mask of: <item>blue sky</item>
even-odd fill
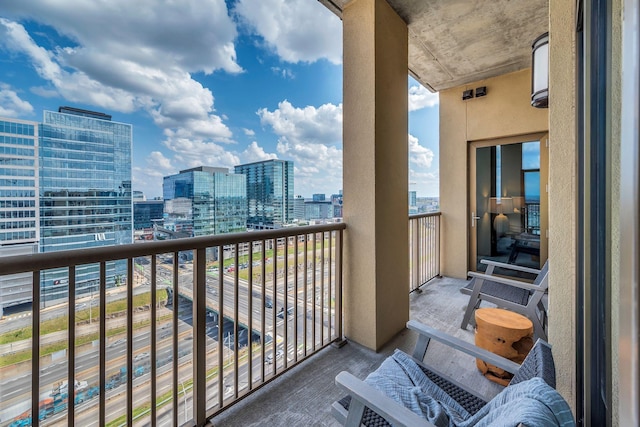
[[[133,189],[144,191],[148,197],[161,196],[162,177],[198,165],[227,167],[274,157],[295,162],[295,193],[309,197],[314,193],[334,194],[342,188],[342,22],[315,0],[182,0],[178,2],[154,0],[75,0],[71,2],[44,0],[24,0],[0,4],[0,116],[40,121],[44,110],[55,110],[63,104],[112,114],[113,120],[134,124],[133,163]],[[409,189],[417,191],[419,196],[438,196],[438,98],[408,76],[409,106]]]

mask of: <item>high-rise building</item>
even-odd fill
[[[331,196],[331,200],[333,209],[333,214],[331,215],[335,218],[342,218],[343,214],[343,198],[342,191],[340,191],[339,194],[334,194]]]
[[[132,208],[131,175],[132,125],[114,122],[108,114],[61,106],[57,112],[45,111],[40,130],[40,211],[41,231],[40,252],[47,252],[132,243]],[[67,271],[53,270],[44,272],[42,276],[43,301],[65,297],[68,291]],[[97,266],[82,266],[76,270],[76,293],[82,293],[97,289],[98,281]],[[123,280],[126,269],[125,262],[107,263],[107,286],[117,285]]]
[[[162,200],[133,200],[133,226],[135,230],[140,230],[153,227],[154,223],[159,223],[163,220],[164,208],[164,204]]]
[[[297,195],[294,199],[294,219],[297,220],[304,220],[305,216],[305,200],[303,196],[301,195]]]
[[[0,257],[32,254],[38,252],[39,230],[38,167],[38,122],[0,118]],[[0,318],[5,307],[32,301],[32,279],[30,274],[19,274],[21,275],[0,276]]]
[[[163,184],[164,209],[165,217],[164,227],[179,232],[188,232],[192,237],[246,231],[247,214],[246,209],[246,181],[243,175],[229,173],[228,169],[202,166],[182,171],[175,175],[164,177]]]
[[[255,229],[265,229],[278,228],[294,220],[294,192],[293,161],[272,159],[270,160],[235,166],[235,173],[246,175],[247,203],[248,214],[247,227]]]
[[[409,214],[414,214],[418,213],[417,200],[417,195],[416,191],[410,191],[408,192],[409,206]]]

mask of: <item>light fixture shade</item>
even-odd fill
[[[549,105],[549,33],[545,33],[534,41],[531,47],[532,51],[531,90],[531,105],[540,108],[547,108]]]
[[[516,209],[520,210],[521,209],[525,206],[525,201],[523,196],[513,196],[512,198],[514,211]]]
[[[512,198],[508,197],[500,197],[502,198],[495,197],[490,197],[490,213],[505,214],[503,213],[509,214],[513,213],[513,202]]]

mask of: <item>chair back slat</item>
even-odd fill
[[[546,280],[545,284],[545,285],[548,284],[548,280],[545,279],[547,279],[549,266],[549,261],[547,260],[544,264],[542,268],[536,277],[534,281],[535,286],[539,286],[542,284],[543,280]]]
[[[519,370],[514,376],[509,384],[510,385],[525,381],[534,377],[541,377],[547,384],[555,389],[556,384],[555,367],[552,354],[551,347],[548,343],[539,338],[523,362]]]

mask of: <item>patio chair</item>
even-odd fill
[[[486,264],[487,268],[485,273],[473,272],[467,272],[473,278],[466,287],[462,288],[461,292],[471,295],[461,325],[461,329],[466,329],[469,323],[475,325],[474,313],[482,301],[487,301],[495,304],[499,307],[519,313],[527,317],[532,321],[534,328],[534,337],[546,340],[547,336],[545,329],[547,320],[546,310],[542,302],[542,298],[548,288],[548,260],[540,270],[487,260],[481,260],[481,263]],[[513,279],[495,275],[494,271],[496,267],[537,275],[533,283]]]
[[[469,417],[497,420],[499,425],[508,425],[504,422],[510,413],[503,405],[507,403],[516,408],[515,412],[530,410],[528,398],[532,395],[543,400],[551,412],[543,415],[536,409],[531,412],[532,417],[550,417],[555,423],[546,419],[527,425],[575,425],[569,406],[555,390],[555,368],[550,345],[542,340],[538,340],[521,365],[454,337],[414,321],[408,321],[407,328],[419,334],[412,356],[396,351],[411,359],[431,382],[427,381],[433,394],[433,398],[439,402],[454,401],[453,406],[460,405]],[[358,427],[362,425],[367,427],[398,426],[433,427],[426,417],[417,414],[415,408],[410,409],[407,404],[397,397],[381,391],[385,389],[371,381],[371,374],[364,382],[347,372],[343,371],[336,376],[335,383],[348,394],[332,404],[332,414],[344,427]],[[508,386],[500,393],[492,399],[487,399],[464,385],[423,362],[429,344],[431,339],[441,342],[454,349],[484,360],[514,374]],[[531,384],[534,388],[529,395],[519,394]],[[432,416],[433,412],[429,410],[427,415]],[[528,415],[519,414],[529,420]],[[418,385],[412,386],[412,393]],[[509,396],[514,396],[509,403]]]

